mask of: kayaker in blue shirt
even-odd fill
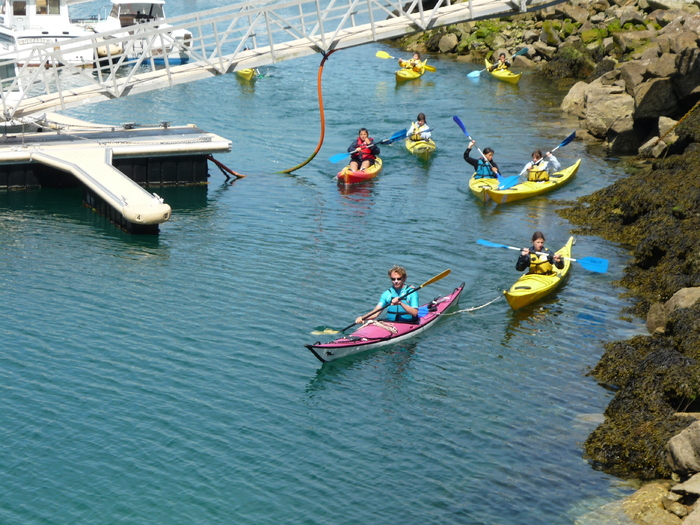
[[[402,267],[398,266],[394,266],[387,272],[392,282],[392,287],[383,293],[378,304],[373,311],[366,315],[357,318],[356,323],[360,324],[368,320],[378,317],[384,307],[388,305],[387,312],[387,320],[394,322],[416,322],[418,318],[419,297],[417,291],[410,293],[413,288],[405,285],[407,274],[406,270]],[[400,299],[403,295],[408,294],[407,297]]]
[[[483,178],[497,178],[497,175],[500,171],[497,165],[493,160],[494,150],[488,147],[483,150],[483,157],[478,159],[471,158],[469,155],[476,142],[473,139],[469,144],[463,155],[465,161],[474,167],[475,171],[474,178],[478,179]]]
[[[542,232],[537,231],[532,235],[533,246],[530,248],[523,248],[516,263],[516,271],[522,271],[529,267],[531,274],[548,274],[553,272],[554,265],[559,269],[564,269],[564,260],[560,255],[550,252],[550,250],[544,247],[545,237]],[[538,255],[536,252],[543,253],[547,255]]]

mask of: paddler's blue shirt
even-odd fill
[[[382,294],[378,307],[384,307],[388,305],[387,314],[387,319],[390,321],[398,321],[411,322],[416,320],[417,318],[407,313],[401,305],[390,305],[393,298],[400,297],[414,289],[410,286],[404,286],[398,293],[393,286]],[[415,291],[402,300],[404,302],[413,308],[419,308],[419,301],[418,292]]]

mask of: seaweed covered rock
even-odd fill
[[[667,462],[667,442],[694,422],[690,418],[678,416],[678,412],[697,412],[700,408],[700,303],[688,308],[681,308],[670,313],[667,332],[661,336],[638,336],[629,341],[608,344],[605,354],[591,374],[599,381],[620,388],[605,412],[606,421],[590,435],[584,446],[586,455],[605,470],[624,477],[635,476],[643,478],[668,477],[671,473],[671,467]]]
[[[587,439],[584,446],[586,456],[606,471],[622,477],[638,477],[644,479],[669,477],[672,473],[666,461],[666,444],[674,436],[690,425],[693,421],[676,415],[679,403],[700,393],[697,383],[698,362],[673,349],[671,341],[662,337],[655,342],[656,349],[647,355],[631,375],[626,385],[621,388],[605,412],[606,420]]]
[[[584,225],[579,231],[602,236],[610,240],[635,246],[633,263],[629,266],[619,284],[629,288],[639,300],[634,310],[638,316],[645,316],[651,304],[666,301],[680,288],[700,286],[700,212],[700,178],[695,175],[700,163],[700,145],[693,144],[681,155],[674,155],[644,166],[636,173],[578,201],[573,207],[560,210],[560,214],[575,224]],[[693,114],[676,129],[681,141],[700,139],[700,119]]]

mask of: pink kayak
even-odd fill
[[[427,310],[427,314],[420,318],[418,323],[407,323],[391,322],[380,319],[371,320],[365,323],[357,330],[351,334],[323,344],[319,342],[306,346],[321,362],[329,362],[337,359],[383,346],[400,342],[417,335],[433,325],[440,317],[452,307],[457,305],[461,293],[465,285],[463,283],[450,294],[439,297],[421,307],[423,311]]]

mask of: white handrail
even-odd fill
[[[253,0],[204,11],[151,22],[67,40],[60,45],[50,44],[31,49],[30,59],[40,67],[25,67],[11,59],[0,60],[0,72],[16,66],[17,75],[2,79],[1,118],[8,120],[41,112],[105,100],[244,69],[262,66],[316,53],[322,53],[413,33],[477,18],[515,15],[524,7],[530,10],[566,1],[562,0],[470,0],[456,4],[451,0],[439,0],[434,9],[424,11],[421,0],[412,0],[409,4],[396,0],[348,0],[347,4],[340,6],[341,0],[290,0],[272,3]],[[66,56],[79,52],[94,57],[110,43],[119,44],[126,53],[135,55],[129,68],[125,55],[115,55],[106,47],[107,58],[101,63],[72,63]],[[185,65],[173,65],[166,59],[164,65],[156,64],[164,49],[170,56],[180,54],[189,60]],[[175,30],[187,30],[192,38],[182,40],[172,37]]]

